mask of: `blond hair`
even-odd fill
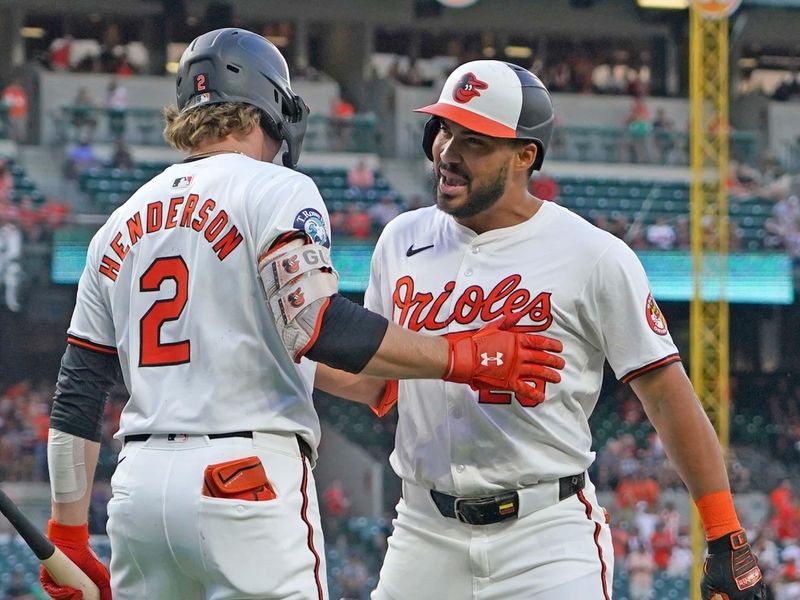
[[[179,150],[190,150],[205,142],[212,142],[220,140],[232,134],[247,134],[260,124],[261,114],[259,109],[249,104],[227,102],[202,106],[182,112],[174,105],[165,107],[162,112],[165,122],[163,137],[171,145]]]

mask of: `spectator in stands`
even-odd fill
[[[57,201],[49,198],[39,207],[40,220],[48,233],[51,232],[65,224],[66,219],[70,211],[69,203]]]
[[[663,571],[667,569],[671,556],[672,550],[676,541],[671,532],[667,531],[662,520],[658,520],[654,531],[650,538],[650,544],[653,554],[653,561],[658,569]]]
[[[75,137],[79,138],[85,136],[92,137],[94,133],[97,123],[96,119],[93,115],[93,111],[95,107],[95,103],[85,86],[81,86],[78,91],[75,98],[72,103],[71,107],[72,113],[71,124],[75,130]]]
[[[798,557],[789,555],[784,558],[783,568],[780,572],[777,588],[779,600],[800,600],[800,569],[798,569]],[[786,554],[786,550],[784,550],[784,555]]]
[[[79,138],[78,142],[71,147],[68,151],[65,164],[65,176],[69,179],[76,180],[86,170],[96,167],[99,163],[98,159],[88,137],[85,135]]]
[[[671,535],[674,540],[678,540],[680,528],[680,513],[676,510],[674,502],[668,500],[659,514],[659,517],[664,524],[665,530]]]
[[[372,234],[372,223],[369,215],[359,203],[352,203],[348,205],[344,223],[344,231],[347,236],[357,239],[368,239]]]
[[[350,188],[364,190],[373,188],[375,184],[375,177],[373,169],[363,160],[360,160],[347,171],[347,183]]]
[[[651,246],[661,250],[671,250],[675,244],[676,238],[676,232],[665,217],[659,216],[654,223],[647,227],[646,239]]]
[[[128,96],[127,89],[120,84],[118,80],[114,78],[109,83],[107,92],[106,105],[109,111],[109,128],[112,135],[115,139],[119,139],[123,137],[125,132],[125,117],[128,105]]]
[[[14,189],[14,178],[10,168],[6,160],[0,159],[0,202],[10,201],[13,199]]]
[[[800,232],[800,195],[785,188],[780,191],[779,199],[773,207],[772,214],[765,224],[765,229],[768,235],[766,242],[773,247],[781,247],[791,251],[790,246],[794,245]]]
[[[623,239],[629,247],[635,250],[642,250],[647,248],[648,246],[646,238],[646,231],[641,222],[637,220],[631,223]]]
[[[32,242],[36,242],[41,240],[43,232],[42,216],[30,195],[23,195],[18,202],[18,209],[16,219],[16,224],[22,232],[25,241]]]
[[[609,230],[612,234],[621,239],[625,241],[630,225],[629,221],[626,215],[620,214],[614,219],[612,224]]]
[[[690,570],[694,560],[693,553],[691,547],[691,541],[688,535],[680,535],[677,539],[676,543],[672,550],[669,563],[667,569],[667,573],[674,577],[685,577]],[[762,553],[758,551],[759,562],[759,566],[764,567]],[[754,551],[759,547],[754,545]]]
[[[355,114],[355,107],[340,96],[336,96],[331,103],[329,117],[329,134],[332,148],[336,150],[345,150],[350,146],[350,142],[352,131],[352,121]]]
[[[342,569],[339,578],[339,583],[343,596],[342,600],[362,600],[366,591],[365,587],[367,582],[368,572],[365,564],[357,554],[353,553],[348,558],[346,563]]]
[[[557,181],[542,171],[537,171],[529,185],[529,192],[541,200],[550,201],[557,201],[560,194],[560,188]]]
[[[688,217],[685,215],[680,215],[675,220],[675,238],[674,249],[687,250],[691,247],[691,236]]]
[[[651,477],[647,476],[638,468],[629,476],[623,477],[618,484],[616,490],[616,505],[620,508],[626,508],[635,507],[641,511],[648,506],[655,507],[658,502],[660,491],[657,481]],[[644,536],[646,532],[642,531],[642,527],[637,523]]]
[[[117,169],[126,170],[134,168],[135,164],[131,154],[125,142],[121,139],[116,139],[114,145],[114,151],[111,158],[111,166]]]
[[[400,205],[396,202],[394,194],[389,193],[385,193],[381,198],[380,202],[372,205],[367,212],[377,233],[379,233],[388,223],[402,212]]]
[[[668,117],[664,108],[659,106],[652,124],[652,128],[655,145],[658,151],[660,163],[664,165],[670,165],[675,164],[674,152],[676,148],[675,133],[675,126],[673,121]]]
[[[322,495],[322,509],[321,514],[324,524],[324,532],[334,538],[336,533],[340,528],[339,526],[342,520],[346,519],[350,513],[351,502],[345,492],[341,480],[336,479],[331,482]]]
[[[20,262],[22,254],[23,234],[13,221],[7,220],[4,214],[0,214],[0,282],[3,286],[5,306],[12,312],[18,312],[22,310],[20,295],[20,289],[22,277],[22,270]]]
[[[419,86],[423,85],[423,77],[417,65],[417,61],[411,57],[407,68],[401,77],[401,82],[410,86]]]
[[[633,97],[630,110],[625,119],[624,124],[626,128],[626,132],[623,142],[623,147],[627,148],[628,154],[634,162],[642,163],[650,162],[648,145],[652,131],[652,125],[649,120],[649,111],[644,101],[642,95]]]
[[[116,75],[123,77],[130,76],[135,74],[135,69],[128,59],[127,55],[124,53],[119,56],[117,65],[115,71]]]
[[[49,48],[49,65],[51,69],[58,71],[69,71],[71,66],[71,54],[73,38],[70,34],[61,38],[57,38],[52,41]]]
[[[761,180],[761,174],[755,169],[746,164],[731,159],[729,162],[728,175],[725,183],[727,191],[736,199],[743,198],[747,199],[752,197],[757,194],[760,188]]]
[[[629,600],[648,600],[652,598],[655,564],[652,557],[645,546],[641,545],[630,549],[624,564],[629,576]]]
[[[21,83],[18,79],[13,79],[9,85],[5,87],[0,95],[0,99],[7,107],[7,113],[10,129],[10,138],[19,143],[25,142],[27,138],[28,102],[28,95]]]

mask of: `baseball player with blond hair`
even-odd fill
[[[411,332],[338,296],[338,276],[330,260],[330,222],[319,192],[308,177],[296,172],[309,108],[292,90],[285,60],[265,38],[241,29],[221,29],[199,36],[184,51],[177,75],[177,107],[166,110],[165,139],[190,155],[147,182],[110,216],[91,241],[57,383],[47,450],[53,502],[48,532],[51,539],[99,585],[103,600],[169,599],[327,599],[324,549],[313,475],[320,432],[311,397],[317,361],[346,373],[373,376],[374,404],[390,405],[394,386],[383,387],[385,378],[439,378],[480,389],[513,389],[530,404],[541,401],[543,392],[527,382],[559,382],[561,343],[547,336],[529,336],[513,331],[517,316],[500,314],[488,326],[455,340]],[[87,512],[98,454],[103,405],[108,391],[120,374],[130,394],[116,436],[123,444],[113,481],[107,529],[112,549],[110,575],[88,546]],[[58,585],[43,571],[43,586],[53,599],[78,599],[80,591]],[[282,166],[271,164],[285,142]]]
[[[638,258],[624,243],[554,203],[544,202],[527,193],[530,173],[541,167],[553,127],[553,106],[544,84],[526,69],[501,61],[483,60],[460,65],[448,78],[437,102],[418,110],[429,115],[423,139],[423,151],[433,163],[436,205],[402,214],[384,228],[373,257],[365,306],[411,330],[461,339],[501,315],[518,315],[515,331],[544,334],[562,341],[565,364],[560,382],[536,381],[545,400],[534,403],[503,387],[479,390],[457,383],[428,380],[389,382],[381,407],[385,411],[392,393],[400,399],[395,448],[390,461],[404,485],[374,600],[610,600],[612,591],[613,553],[609,524],[586,472],[594,458],[588,421],[598,399],[606,359],[620,380],[631,384],[698,507],[710,549],[701,588],[704,600],[718,592],[727,600],[764,599],[762,577],[734,508],[719,442],[696,397]],[[363,388],[362,401],[378,394]],[[502,357],[486,354],[483,361],[500,361]]]

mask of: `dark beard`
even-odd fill
[[[466,202],[462,205],[452,209],[445,206],[439,202],[438,183],[438,171],[434,171],[434,179],[433,188],[434,196],[438,208],[444,212],[456,218],[466,218],[474,216],[490,208],[501,198],[505,191],[507,171],[507,166],[504,164],[495,180],[483,187],[469,192]]]

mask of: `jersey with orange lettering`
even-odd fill
[[[80,281],[76,306],[68,333],[70,343],[107,353],[117,353],[130,398],[122,413],[118,437],[142,433],[219,433],[243,431],[297,432],[316,450],[320,424],[311,400],[315,363],[306,359],[296,365],[286,352],[272,317],[257,270],[259,254],[287,231],[303,230],[312,241],[329,247],[330,233],[328,214],[316,186],[306,175],[231,152],[171,166],[143,186],[111,216],[90,242],[86,266]]]
[[[633,252],[621,241],[556,204],[545,202],[531,219],[515,226],[493,230],[479,235],[433,206],[400,215],[384,229],[374,252],[365,306],[410,329],[439,335],[474,330],[504,314],[523,312],[518,328],[557,338],[563,343],[565,364],[560,384],[546,383],[544,403],[527,407],[508,391],[475,391],[465,385],[429,380],[400,380],[395,451],[389,460],[399,476],[410,483],[458,496],[479,496],[502,490],[514,490],[584,472],[594,459],[588,422],[601,390],[603,361],[607,359],[617,376],[624,381],[680,358],[651,292],[644,270]],[[500,361],[502,356],[483,356],[483,361]]]

